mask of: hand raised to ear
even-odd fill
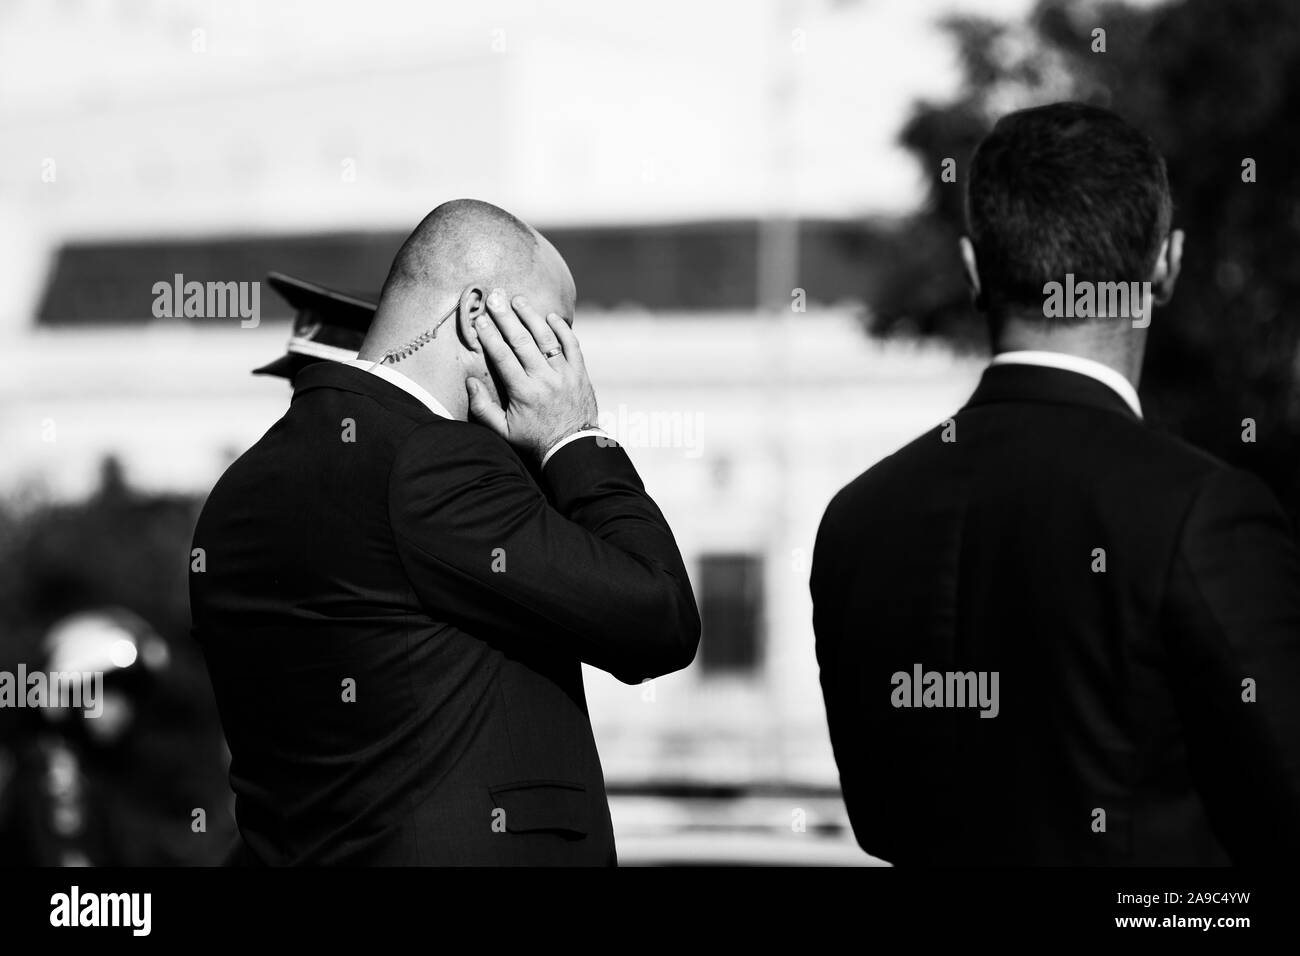
[[[578,341],[564,319],[554,313],[542,318],[521,295],[507,302],[504,294],[495,289],[487,299],[487,313],[475,320],[475,329],[486,356],[506,392],[504,409],[492,397],[487,388],[475,379],[467,379],[470,415],[520,449],[541,459],[552,446],[575,432],[596,427],[597,405]]]

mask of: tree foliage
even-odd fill
[[[884,335],[905,331],[944,337],[966,348],[984,343],[984,327],[972,310],[955,247],[962,228],[962,175],[974,147],[999,115],[1015,109],[1069,98],[1110,107],[1150,134],[1167,159],[1175,206],[1174,225],[1187,233],[1183,274],[1173,301],[1154,316],[1142,389],[1149,418],[1223,458],[1254,471],[1270,483],[1294,514],[1300,513],[1300,318],[1296,315],[1300,278],[1296,239],[1300,226],[1300,7],[1294,0],[1188,0],[1154,8],[1063,0],[1041,0],[1024,22],[1007,23],[976,17],[951,18],[943,24],[955,42],[965,81],[953,101],[917,103],[901,139],[932,177],[926,205],[905,225],[900,243],[908,252],[881,291],[875,331]],[[942,161],[957,159],[958,182],[941,181]],[[1257,442],[1242,442],[1243,418],[1257,423]],[[1257,182],[1243,182],[1243,160],[1255,160]],[[1097,28],[1105,31],[1105,52],[1094,52]]]

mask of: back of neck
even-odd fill
[[[998,353],[1016,351],[1043,351],[1068,354],[1100,363],[1120,373],[1136,387],[1139,381],[1145,345],[1145,329],[1134,328],[1128,322],[1109,320],[1087,321],[1069,325],[1045,323],[1042,319],[1028,320],[1010,318],[1001,323],[993,338],[993,352]]]

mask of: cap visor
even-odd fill
[[[316,360],[305,356],[286,354],[267,364],[253,370],[251,374],[264,375],[292,379],[301,369]]]

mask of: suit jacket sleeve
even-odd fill
[[[1289,523],[1265,486],[1245,473],[1225,470],[1214,475],[1199,492],[1186,520],[1166,592],[1167,635],[1176,703],[1188,729],[1190,769],[1205,799],[1212,823],[1236,863],[1289,859],[1300,849],[1300,559]],[[1254,681],[1254,702],[1248,700],[1246,680]]]
[[[838,495],[829,505],[817,532],[810,577],[815,648],[833,752],[839,774],[842,794],[855,839],[864,851],[892,860],[896,820],[891,819],[883,832],[877,833],[876,822],[880,817],[875,794],[868,784],[869,767],[877,753],[869,729],[870,709],[864,708],[861,676],[844,654],[851,637],[846,633],[843,573],[847,564],[841,529],[854,527]]]
[[[485,639],[499,638],[527,651],[529,643],[544,642],[631,684],[690,664],[698,645],[700,625],[693,593],[674,537],[623,449],[588,436],[557,450],[536,483],[504,440],[479,425],[438,423],[417,428],[398,451],[389,483],[390,519],[400,555],[420,602],[433,614]]]

